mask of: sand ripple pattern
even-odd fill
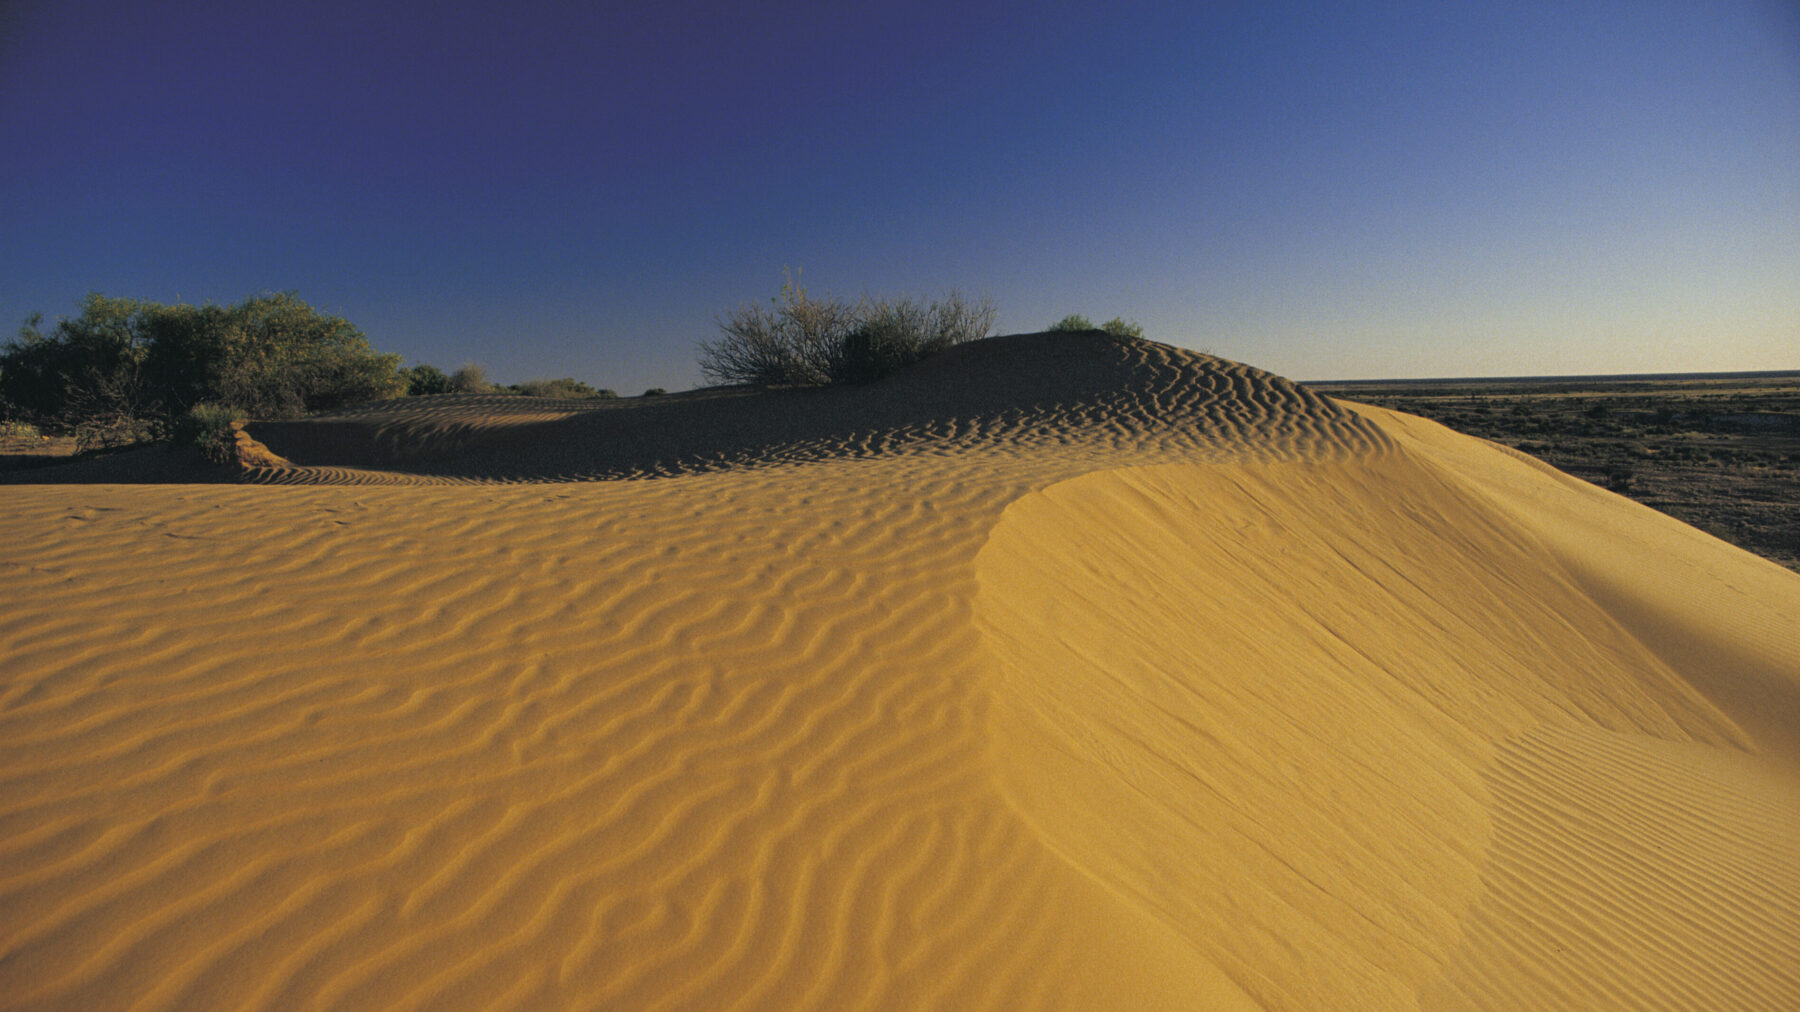
[[[255,435],[299,467],[256,469],[246,480],[282,484],[492,483],[632,479],[915,454],[958,456],[983,447],[1084,455],[1095,463],[1141,452],[1232,453],[1291,459],[1372,452],[1385,444],[1379,429],[1306,389],[1250,367],[1147,341],[1114,341],[1091,335],[1047,334],[996,338],[960,347],[867,387],[763,392],[716,390],[648,399],[552,402],[533,414],[514,397],[447,397],[395,401],[324,419],[255,425]]]
[[[965,485],[898,502],[852,494],[855,484],[815,478],[809,488],[747,489],[741,484],[594,486],[562,494],[244,489],[223,495],[94,489],[81,506],[51,495],[20,504],[34,543],[12,541],[5,559],[15,600],[0,628],[10,673],[0,698],[0,867],[0,992],[14,1008],[195,1007],[855,1007],[873,999],[1001,1006],[1030,992],[1030,975],[959,965],[954,949],[991,930],[1017,935],[1023,960],[1055,956],[1031,925],[1032,887],[1051,863],[982,797],[978,698],[959,671],[974,645],[955,577],[960,528],[940,518],[982,512],[993,493]]]
[[[1800,1009],[1800,961],[1793,946],[1800,933],[1800,794],[1787,777],[1742,755],[1606,732],[1542,727],[1507,741],[1488,774],[1496,804],[1491,859],[1482,872],[1486,886],[1449,977],[1431,995],[1444,1008]]]
[[[825,436],[771,465],[650,482],[422,487],[412,475],[346,468],[392,487],[41,487],[16,489],[3,538],[9,604],[0,620],[0,870],[0,991],[13,1008],[139,1007],[1094,1008],[1118,1001],[1225,1001],[1233,988],[1161,926],[1066,868],[994,789],[985,733],[986,655],[970,620],[973,558],[1005,504],[1034,486],[1090,469],[1109,440],[1046,431],[1041,447],[888,452],[906,433],[833,458]],[[1014,431],[988,418],[941,423],[960,440]],[[1176,434],[1141,451],[1186,458],[1197,443]]]
[[[0,1006],[22,1009],[816,1009],[1501,1008],[1509,994],[1548,995],[1544,1007],[1680,1004],[1712,987],[1727,1007],[1782,1007],[1794,978],[1792,778],[1750,770],[1758,743],[1671,665],[1633,636],[1522,527],[1381,424],[1258,370],[1146,342],[1033,334],[967,345],[865,389],[685,395],[604,403],[456,397],[376,406],[255,434],[296,465],[249,472],[246,485],[109,485],[100,461],[55,483],[8,487],[0,552]],[[1658,961],[1671,969],[1624,980],[1609,958]]]

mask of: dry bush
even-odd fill
[[[492,391],[493,385],[488,379],[483,367],[471,362],[458,368],[449,378],[450,391],[462,393],[486,393]]]
[[[705,376],[714,383],[766,386],[813,386],[870,382],[947,347],[988,336],[996,315],[989,301],[972,302],[953,290],[937,301],[861,299],[853,304],[837,298],[814,299],[790,280],[768,308],[756,303],[744,306],[720,319],[722,339],[702,343],[699,363]]]

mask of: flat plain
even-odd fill
[[[1508,445],[1800,572],[1800,371],[1782,373],[1623,377],[1391,381],[1308,384],[1320,392],[1423,416],[1462,432]]]

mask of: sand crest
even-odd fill
[[[1258,370],[1164,346],[1085,335],[1029,335],[977,342],[862,390],[706,393],[606,403],[439,397],[248,431],[267,451],[236,485],[44,484],[8,486],[0,556],[0,1005],[10,1008],[1800,1008],[1800,577],[1626,501],[1420,419],[1337,403]]]

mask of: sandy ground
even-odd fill
[[[704,395],[515,415],[480,399],[438,399],[252,432],[275,452],[236,484],[10,485],[0,536],[0,1006],[21,1009],[373,1008],[1790,1009],[1800,1007],[1800,576],[1531,460],[1412,417],[1326,400],[1257,370],[1158,345],[1065,334],[982,341],[863,390]]]

